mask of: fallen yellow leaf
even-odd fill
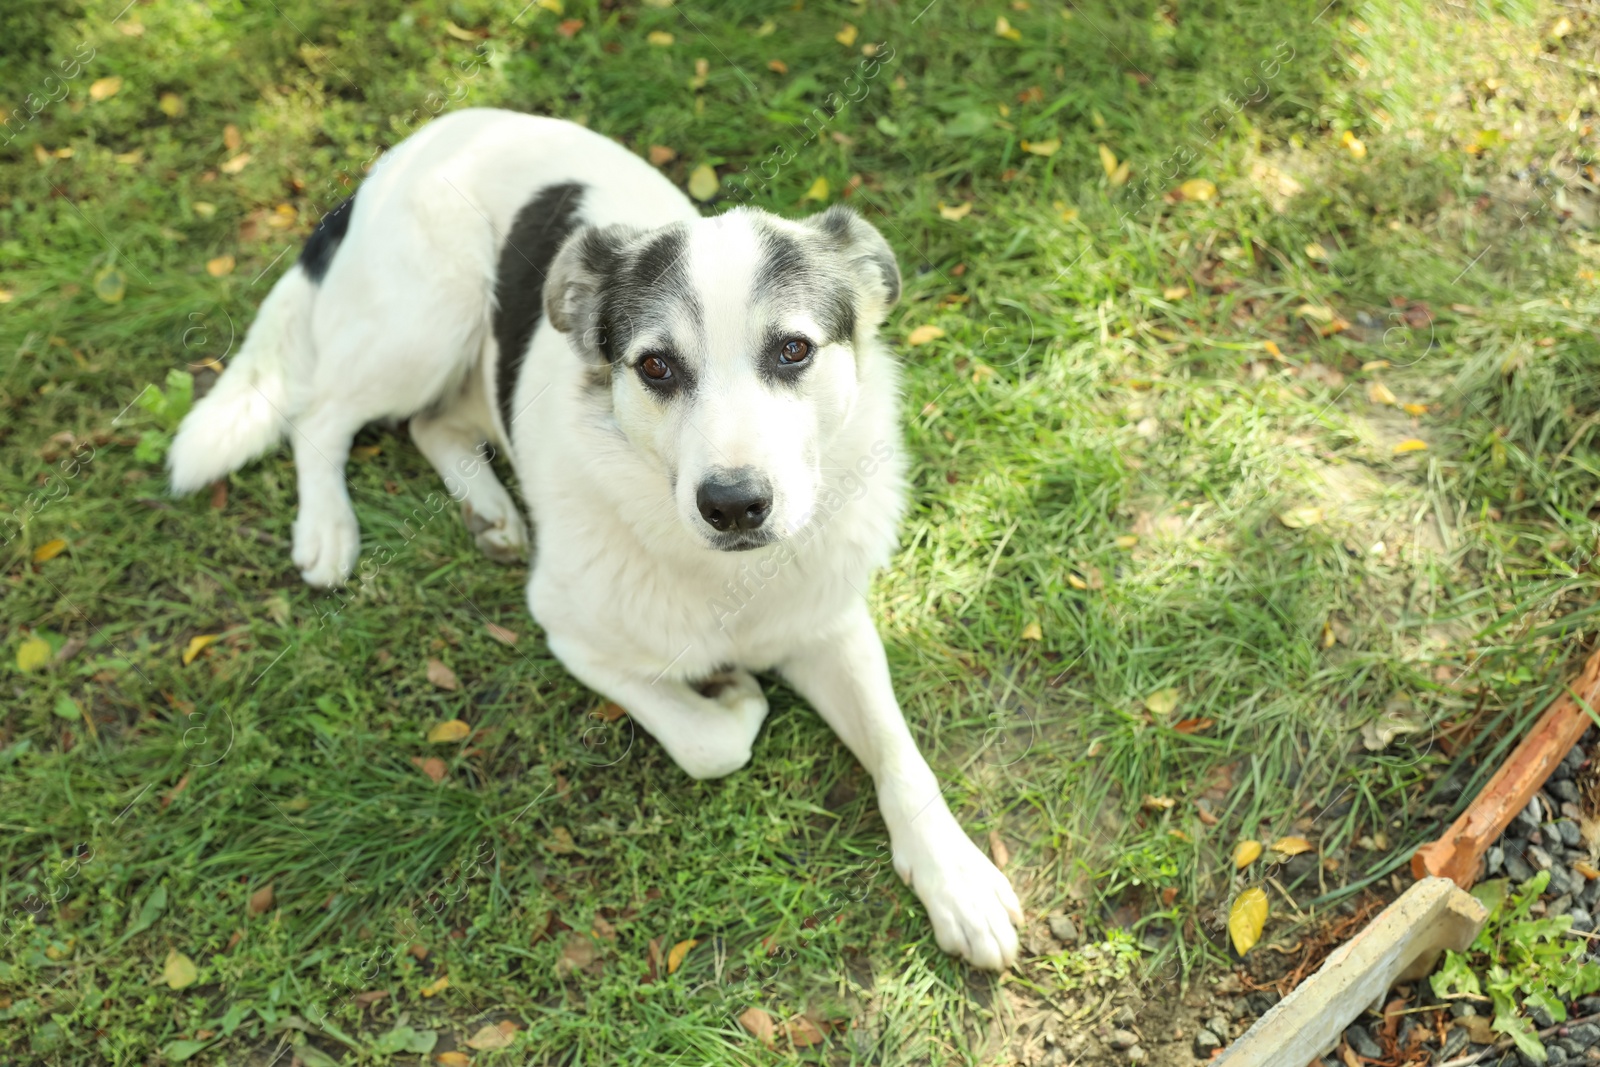
[[[807,200],[826,201],[829,195],[830,187],[828,180],[824,177],[818,177],[812,184],[804,195],[802,199]]]
[[[688,190],[691,196],[702,202],[708,201],[717,194],[720,187],[720,179],[715,169],[708,164],[701,164],[691,173],[688,184]]]
[[[1105,145],[1101,143],[1098,147],[1098,154],[1104,170],[1108,178],[1112,177],[1119,168],[1119,164],[1116,155]]]
[[[667,960],[667,972],[670,976],[678,970],[689,951],[699,943],[697,939],[688,939],[674,944],[669,952]]]
[[[91,101],[98,102],[109,98],[119,93],[124,80],[119,76],[108,76],[96,80],[89,86],[89,94]]]
[[[186,666],[191,664],[201,651],[216,641],[220,635],[216,634],[202,634],[191,638],[187,644],[182,654],[182,663]]]
[[[427,733],[427,741],[431,743],[451,743],[458,742],[470,735],[471,727],[459,718],[435,724]]]
[[[1420,416],[1424,414],[1428,411],[1428,406],[1424,404],[1412,403],[1402,404],[1402,409],[1408,414],[1415,416]]]
[[[450,979],[448,975],[442,975],[434,981],[423,987],[419,991],[420,995],[424,997],[432,997],[442,992],[450,986]]]
[[[1320,243],[1312,242],[1305,246],[1304,251],[1307,257],[1315,261],[1325,261],[1329,259],[1329,255],[1326,249]]]
[[[1397,399],[1390,389],[1380,381],[1374,381],[1368,384],[1367,393],[1368,400],[1375,404],[1392,405],[1397,404]]]
[[[1324,306],[1320,306],[1307,303],[1300,306],[1296,309],[1296,313],[1303,317],[1322,323],[1332,323],[1335,314],[1332,309]]]
[[[1186,298],[1190,293],[1189,287],[1182,285],[1166,287],[1163,291],[1163,298],[1169,300],[1180,300]]]
[[[1273,850],[1287,856],[1292,856],[1311,851],[1313,847],[1305,838],[1296,836],[1286,836],[1274,841],[1271,846]]]
[[[38,547],[33,554],[33,562],[42,563],[52,559],[61,554],[66,549],[68,542],[63,539],[57,538],[46,542]]]
[[[1278,517],[1280,522],[1286,527],[1292,529],[1302,529],[1319,524],[1324,520],[1324,513],[1321,507],[1301,507],[1281,513]]]
[[[1206,201],[1215,197],[1217,193],[1217,187],[1211,181],[1201,178],[1186,180],[1180,185],[1179,190],[1185,200]]]
[[[1235,949],[1241,956],[1247,953],[1259,940],[1268,915],[1268,900],[1264,890],[1258,887],[1250,887],[1241,892],[1230,907],[1228,923],[1229,934]]]
[[[1088,585],[1086,581],[1076,574],[1069,573],[1066,578],[1067,583],[1073,588],[1079,590],[1088,590]]]
[[[229,175],[235,175],[241,172],[251,161],[251,153],[245,152],[234,156],[220,165],[219,170],[223,173]]]
[[[647,42],[653,46],[660,47],[666,47],[672,45],[675,39],[674,35],[669,32],[657,30],[647,34]]]
[[[972,202],[966,202],[953,206],[949,206],[939,201],[938,208],[940,216],[948,221],[959,221],[968,215],[972,209]]]
[[[1061,142],[1059,138],[1051,138],[1041,141],[1031,142],[1025,139],[1020,142],[1023,151],[1033,154],[1046,157],[1054,155],[1061,148]]]
[[[856,26],[847,22],[835,35],[835,40],[846,47],[850,47],[854,45],[858,35],[858,30]]]
[[[222,277],[232,273],[236,265],[235,257],[230,254],[225,254],[207,261],[206,266],[207,273],[213,277]]]
[[[470,1067],[471,1059],[467,1054],[454,1050],[437,1053],[434,1058],[435,1062],[440,1067]]]
[[[945,332],[940,327],[926,324],[912,330],[907,339],[907,343],[912,346],[919,346],[945,336]]]
[[[1356,159],[1366,158],[1367,150],[1363,142],[1351,132],[1347,130],[1342,135],[1341,142]]]
[[[1022,640],[1031,641],[1042,641],[1042,626],[1036,621],[1031,621],[1023,629],[1020,636]]]
[[[1263,343],[1263,348],[1275,359],[1283,360],[1283,355],[1279,346],[1273,340],[1268,340]]]
[[[175,950],[169,950],[163,966],[163,979],[171,989],[178,990],[192,985],[197,979],[197,969],[192,959]]]
[[[34,636],[25,640],[19,645],[16,655],[16,664],[19,671],[30,672],[45,666],[50,660],[53,654],[50,644],[41,637]]]
[[[1236,868],[1242,870],[1259,858],[1263,851],[1263,847],[1259,841],[1253,840],[1240,840],[1233,851],[1233,861]]]
[[[1139,536],[1129,534],[1119,536],[1114,539],[1114,543],[1117,547],[1125,550],[1133,548],[1138,544]]]
[[[1394,454],[1403,454],[1418,451],[1426,450],[1428,447],[1427,443],[1419,439],[1411,438],[1402,441],[1394,447]]]
[[[999,16],[996,21],[994,29],[995,34],[1003,38],[1013,41],[1020,41],[1022,36],[1020,30],[1012,27],[1004,16]]]
[[[1145,699],[1144,705],[1151,714],[1163,717],[1170,715],[1176,708],[1179,702],[1179,690],[1175,687],[1158,690],[1152,693]]]

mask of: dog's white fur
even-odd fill
[[[941,947],[987,969],[1014,962],[1021,911],[1010,884],[960,829],[904,722],[864,594],[871,572],[889,559],[904,498],[896,365],[875,334],[899,287],[872,273],[871,252],[888,246],[858,219],[832,268],[847,275],[856,306],[853,335],[820,344],[798,386],[776,386],[756,371],[765,317],[753,288],[766,233],[787,232],[815,243],[819,231],[743,208],[706,220],[666,178],[614,142],[570,123],[492,110],[465,110],[437,120],[387,154],[360,189],[346,233],[319,285],[297,264],[268,295],[238,357],[180,427],[170,460],[173,491],[189,492],[226,475],[289,435],[300,489],[292,558],[311,585],[335,585],[347,577],[359,554],[359,533],[343,473],[353,435],[372,420],[409,417],[414,440],[444,478],[484,550],[499,560],[522,556],[529,538],[516,506],[479,451],[485,440],[508,449],[538,535],[527,600],[554,653],[581,681],[626,709],[692,778],[725,776],[746,764],[768,705],[752,672],[775,669],[808,699],[873,776],[897,871],[923,899]],[[671,223],[687,224],[681,264],[700,309],[700,324],[669,319],[630,331],[629,348],[610,368],[596,361],[584,300],[596,296],[575,234],[548,270],[544,315],[527,349],[505,426],[493,393],[500,354],[492,327],[498,258],[518,211],[540,190],[565,181],[584,185],[583,224],[633,226],[646,236]],[[730,468],[764,471],[775,491],[767,528],[780,538],[753,551],[719,551],[694,499],[706,472]],[[643,348],[669,342],[695,374],[692,398],[663,402],[631,368]],[[818,337],[818,316],[789,305],[780,328]]]

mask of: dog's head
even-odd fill
[[[798,223],[744,207],[719,216],[647,230],[617,227],[580,229],[565,243],[548,272],[544,293],[547,318],[595,368],[595,388],[608,390],[613,417],[633,447],[658,465],[668,480],[680,519],[704,545],[721,550],[751,549],[792,535],[808,522],[817,504],[825,447],[853,410],[859,386],[859,363],[901,290],[894,254],[878,231],[847,208],[835,207]]]

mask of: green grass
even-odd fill
[[[1030,918],[1066,908],[1098,938],[1133,936],[1150,974],[1192,976],[1228,959],[1219,918],[1238,885],[1228,854],[1239,837],[1310,836],[1318,854],[1274,872],[1304,908],[1388,875],[1455,810],[1441,782],[1479,782],[1557,688],[1595,626],[1600,367],[1585,74],[1596,27],[1573,8],[1531,3],[1082,3],[567,4],[564,12],[497,2],[60,5],[28,0],[0,12],[7,141],[0,149],[0,568],[0,912],[0,1051],[29,1063],[145,1063],[193,1050],[198,1063],[387,1059],[408,1026],[455,1048],[487,1020],[525,1025],[512,1051],[473,1053],[481,1063],[1004,1063],[1031,1045],[1018,1019],[1070,996],[1083,958],[1030,959],[1005,990],[938,953],[916,900],[886,865],[870,783],[819,721],[781,687],[751,768],[718,783],[690,783],[644,734],[586,717],[597,703],[551,657],[523,608],[522,572],[485,561],[450,511],[428,517],[438,480],[401,434],[369,430],[349,476],[367,547],[394,552],[375,580],[342,597],[304,588],[288,564],[293,465],[281,452],[233,476],[225,504],[166,500],[159,465],[134,454],[155,421],[134,400],[173,370],[225,359],[294,247],[371,160],[445,106],[498,105],[573,117],[634,147],[672,146],[672,179],[710,162],[724,177],[721,199],[798,215],[819,177],[884,230],[907,279],[888,336],[935,324],[945,336],[903,351],[914,494],[900,554],[872,591],[905,711],[967,828],[1003,840]],[[735,1022],[746,1007],[840,1023],[820,1049],[768,1053]],[[1403,694],[1429,727],[1377,754],[1363,749],[1358,730]],[[681,970],[649,982],[651,950],[694,938]],[[457,717],[482,730],[468,743],[428,745],[427,727]],[[34,672],[12,662],[32,637],[68,654]],[[174,991],[161,978],[170,951],[195,961],[198,981]],[[587,964],[571,950],[599,916],[614,929]],[[1217,198],[1175,203],[1166,195],[1190,177],[1215,182]],[[1352,329],[1321,337],[1302,306],[1333,309]],[[1132,167],[1125,185],[1109,183],[1098,146]],[[454,669],[459,690],[429,684],[430,657]],[[1179,706],[1153,718],[1144,700],[1171,687]],[[1308,507],[1323,521],[1292,530],[1278,516]],[[448,764],[437,786],[412,761],[432,755]],[[1369,399],[1380,382],[1421,416]],[[250,915],[249,896],[270,883],[273,906]],[[513,648],[490,638],[488,621],[521,635]],[[190,638],[222,635],[185,666]]]

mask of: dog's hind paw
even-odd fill
[[[346,503],[342,510],[302,509],[294,522],[292,560],[308,585],[325,588],[342,585],[355,567],[360,552],[360,532],[355,514]]]
[[[998,971],[1009,968],[1016,960],[1019,944],[1015,926],[1024,922],[1020,904],[1008,879],[966,836],[952,818],[948,826],[930,834],[913,831],[915,843],[907,850],[895,849],[895,868],[912,887],[927,909],[939,948],[982,969]]]

